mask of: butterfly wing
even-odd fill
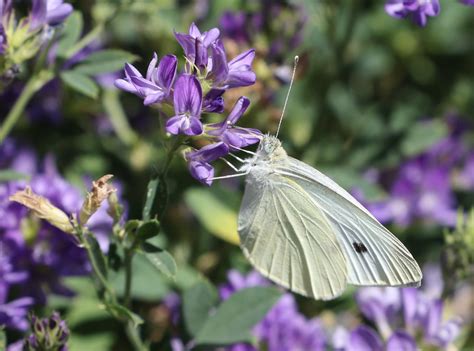
[[[306,191],[322,210],[334,229],[348,261],[348,282],[353,285],[374,286],[382,285],[397,286],[419,286],[422,278],[422,273],[417,263],[404,245],[388,230],[382,225],[355,199],[346,191],[325,175],[304,163],[290,157],[290,161],[287,166],[280,167],[276,172],[288,177]]]
[[[239,233],[242,250],[251,263],[265,276],[285,287],[302,295],[325,300],[334,298],[342,293],[347,283],[347,266],[345,258],[331,225],[321,210],[297,183],[276,174],[272,174],[262,182],[247,182],[246,188],[239,215]]]

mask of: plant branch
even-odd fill
[[[39,90],[54,77],[53,71],[47,70],[43,70],[34,75],[29,79],[20,95],[16,101],[12,108],[7,115],[3,123],[0,128],[0,144],[2,144],[5,139],[19,120],[23,113],[28,103],[36,92]]]

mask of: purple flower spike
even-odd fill
[[[185,74],[179,77],[176,82],[174,92],[174,107],[176,115],[168,120],[166,126],[166,130],[170,133],[175,135],[179,134],[192,135],[198,135],[202,133],[203,127],[200,119],[202,104],[202,89],[200,83],[194,76]]]
[[[383,351],[383,344],[381,340],[375,331],[368,327],[364,326],[359,326],[354,330],[350,333],[347,350],[370,351]]]
[[[197,26],[193,22],[189,29],[189,34],[175,32],[175,36],[177,40],[182,47],[184,51],[187,58],[197,66],[200,68],[206,67],[208,63],[208,47],[216,41],[220,34],[219,30],[216,27],[207,32],[201,33]]]
[[[259,142],[261,137],[261,133],[259,130],[247,128],[241,128],[234,126],[247,109],[250,103],[249,99],[245,97],[241,97],[236,103],[230,113],[224,121],[220,123],[210,125],[211,128],[217,128],[210,131],[207,134],[215,136],[232,148],[233,147],[241,148]]]
[[[210,163],[215,160],[228,154],[229,148],[223,142],[219,142],[205,146],[199,150],[190,152],[186,154],[186,158],[188,162],[188,165],[191,175],[200,182],[209,186],[212,184],[212,179],[214,176],[214,170]]]
[[[418,350],[416,343],[412,336],[402,331],[394,332],[387,342],[386,351],[414,351]]]
[[[406,18],[407,16],[411,16],[414,23],[422,27],[426,25],[428,16],[433,17],[438,15],[440,11],[440,7],[439,0],[388,0],[385,5],[385,11],[391,16],[395,18]]]
[[[137,95],[144,99],[144,105],[150,105],[164,101],[169,97],[176,74],[177,68],[177,60],[175,56],[171,55],[164,56],[158,64],[158,55],[155,53],[148,67],[146,77],[143,77],[137,69],[133,65],[126,63],[124,71],[125,75],[125,79],[119,79],[115,81],[115,86],[120,89]]]

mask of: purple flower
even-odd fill
[[[20,330],[25,330],[29,327],[26,318],[35,301],[30,297],[23,297],[8,302],[0,300],[0,325],[4,325],[9,328]]]
[[[174,89],[174,109],[176,115],[168,120],[166,124],[166,129],[169,133],[174,134],[197,135],[202,134],[203,128],[202,124],[200,120],[202,105],[202,89],[200,84],[196,77],[188,74],[182,74],[177,80]]]
[[[210,186],[212,183],[212,179],[214,176],[214,169],[209,163],[213,161],[228,154],[229,150],[228,146],[222,142],[212,144],[208,145],[196,151],[189,152],[185,155],[188,162],[188,167],[190,172],[193,177],[202,183]]]
[[[319,351],[325,350],[326,338],[320,322],[316,319],[309,320],[299,313],[294,296],[286,292],[275,305],[267,314],[264,319],[255,326],[253,333],[260,343],[266,344],[268,351],[300,350],[311,351]],[[228,282],[219,288],[221,298],[226,299],[231,296],[234,292],[248,287],[257,286],[264,286],[270,283],[257,272],[252,272],[245,276],[234,270],[228,272]],[[255,347],[247,344],[240,343],[227,348],[230,351],[256,351]]]
[[[385,11],[391,16],[395,18],[405,18],[410,15],[413,21],[413,22],[420,26],[425,26],[427,22],[427,17],[429,16],[433,17],[438,15],[440,11],[440,7],[439,0],[388,0],[385,5]]]
[[[222,42],[218,41],[212,45],[212,59],[210,63],[208,78],[212,80],[213,84],[213,87],[224,89],[253,85],[256,80],[256,76],[251,67],[253,61],[255,57],[255,50],[251,49],[239,55],[227,63],[226,54]]]
[[[461,3],[469,6],[474,6],[474,0],[460,0]]]
[[[182,47],[188,60],[200,69],[206,67],[208,63],[208,49],[218,38],[220,34],[219,30],[215,27],[207,32],[201,33],[197,26],[193,22],[189,29],[189,34],[175,32],[175,36],[177,40]]]
[[[376,332],[372,329],[368,327],[364,326],[359,326],[349,334],[348,343],[346,346],[346,350],[372,351],[383,351],[383,344],[380,338]]]
[[[224,121],[208,126],[215,129],[208,131],[207,134],[215,136],[220,140],[227,144],[230,148],[235,147],[242,148],[260,141],[261,133],[259,130],[247,128],[236,127],[235,125],[237,122],[247,109],[250,103],[249,99],[245,97],[241,97],[236,103],[230,113]]]
[[[386,349],[388,351],[416,351],[419,350],[413,337],[407,333],[403,331],[395,331],[390,337],[387,342]]]
[[[225,90],[221,89],[211,89],[206,95],[204,98],[203,105],[203,112],[209,112],[222,113],[224,110],[224,100],[222,96],[225,92]]]
[[[149,64],[145,78],[133,65],[127,63],[124,70],[125,78],[116,80],[114,85],[118,88],[128,92],[133,93],[144,99],[144,104],[149,105],[161,102],[165,100],[169,97],[176,74],[177,68],[177,60],[175,56],[171,55],[164,56],[158,64],[158,57],[156,52]]]
[[[390,325],[394,320],[401,307],[399,289],[395,288],[388,288],[371,287],[367,288],[359,289],[356,295],[356,300],[363,315],[368,319],[374,322],[384,337],[388,337],[392,331]]]
[[[240,11],[233,12],[229,11],[225,11],[221,17],[219,21],[220,26],[225,36],[229,37],[237,41],[246,42],[250,40],[249,36],[246,30],[247,29],[246,22],[246,15],[244,12]]]
[[[32,0],[32,10],[30,14],[30,29],[35,30],[40,28],[46,24],[53,26],[60,24],[72,13],[73,9],[71,5],[66,3],[62,0]]]

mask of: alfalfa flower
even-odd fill
[[[58,312],[54,312],[51,317],[42,319],[38,318],[32,314],[31,319],[31,324],[32,334],[26,339],[25,344],[27,350],[34,351],[40,351],[44,350],[55,351],[68,351],[67,343],[70,332],[65,320],[64,322],[61,318]]]
[[[391,16],[399,19],[408,17],[412,18],[413,22],[422,27],[426,26],[428,17],[432,17],[437,16],[440,12],[440,5],[439,0],[388,0],[385,5],[385,11]]]
[[[55,227],[67,233],[73,233],[74,229],[68,216],[61,210],[55,206],[47,199],[34,193],[33,192],[30,187],[26,187],[24,190],[16,192],[16,193],[9,197],[9,200],[19,203],[33,211],[34,214],[40,218],[45,220]]]
[[[108,182],[114,175],[104,175],[96,181],[93,181],[91,191],[88,193],[79,213],[79,220],[82,225],[86,224],[89,219],[100,207],[103,201],[107,200],[111,194],[112,194],[117,190]]]

